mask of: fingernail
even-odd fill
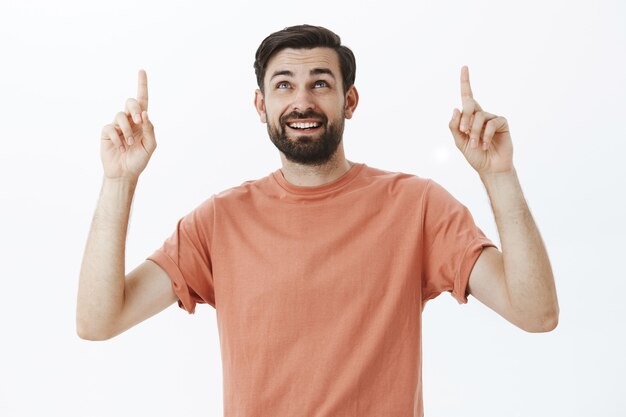
[[[125,147],[124,146],[120,146],[120,148],[119,146],[120,152],[124,152],[125,151]]]
[[[467,128],[465,124],[466,123],[461,123],[460,128],[461,131],[464,132],[465,132],[466,128]]]
[[[134,140],[132,136],[129,136],[127,139],[128,144],[131,145],[134,143]]]
[[[471,139],[470,142],[470,147],[472,148],[476,148],[477,146],[477,140],[475,139]]]
[[[137,124],[139,124],[141,122],[141,118],[139,114],[134,114],[133,117],[134,122]]]
[[[487,150],[488,148],[488,143],[484,142],[483,145],[483,150]]]
[[[456,109],[453,109],[452,115],[452,119],[454,119],[456,116]]]

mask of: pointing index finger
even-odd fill
[[[469,77],[469,70],[467,66],[463,66],[461,69],[461,93],[462,103],[465,103],[466,100],[473,98],[473,96],[470,84]]]
[[[137,100],[140,105],[142,110],[148,110],[148,94],[147,75],[145,70],[141,69],[138,75],[138,83]]]

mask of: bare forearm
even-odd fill
[[[125,243],[132,200],[137,181],[123,180],[111,180],[104,178],[100,196],[87,241],[80,273],[77,306],[77,331],[82,338],[99,339],[110,337],[112,323],[119,314],[124,303],[125,265]]]
[[[506,281],[512,306],[522,320],[544,323],[548,327],[557,321],[559,308],[551,265],[542,239],[524,197],[516,172],[513,170],[508,173],[493,174],[481,177],[489,195],[501,242],[504,268]]]

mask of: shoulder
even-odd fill
[[[239,185],[228,188],[215,194],[211,198],[217,203],[225,203],[233,201],[240,201],[249,199],[261,192],[261,193],[268,188],[270,180],[270,175],[256,179],[244,181]]]
[[[431,178],[419,176],[415,174],[398,171],[391,171],[378,168],[366,167],[364,178],[373,185],[375,185],[375,189],[389,196],[421,207],[422,214],[429,212],[433,215],[444,216],[459,210],[466,209],[447,189],[435,180]]]
[[[239,185],[231,187],[210,195],[203,200],[192,209],[187,215],[189,217],[196,217],[207,218],[213,215],[217,206],[228,204],[238,204],[246,200],[249,200],[250,196],[260,189],[267,180],[267,177],[258,179],[245,181]]]
[[[363,180],[373,185],[383,188],[390,194],[404,194],[408,193],[421,196],[428,189],[431,179],[422,177],[415,174],[405,172],[388,170],[372,167],[366,165],[363,170]]]

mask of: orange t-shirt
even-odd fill
[[[384,171],[357,162],[342,177],[321,186],[297,186],[286,181],[280,169],[263,178],[245,183],[212,196],[180,220],[173,234],[149,257],[168,273],[182,308],[193,314],[197,303],[208,303],[216,309],[223,369],[224,417],[419,417],[423,416],[421,373],[421,316],[426,301],[447,290],[461,303],[467,303],[466,286],[471,271],[484,246],[495,246],[475,224],[469,211],[436,182],[409,174]]]

